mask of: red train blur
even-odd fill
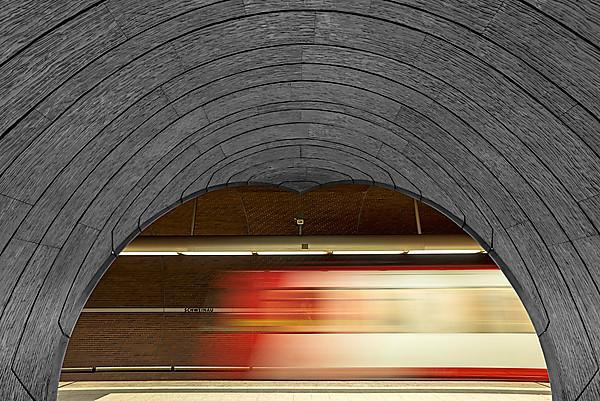
[[[197,363],[228,373],[219,377],[243,379],[460,379],[548,381],[548,377],[539,342],[526,312],[516,294],[500,270],[495,268],[451,267],[354,267],[295,269],[289,268],[266,271],[229,271],[219,274],[211,291],[211,303],[205,311],[211,313],[211,323],[199,346],[198,355],[204,355],[203,349],[220,349],[219,353]]]

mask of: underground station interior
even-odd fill
[[[345,398],[349,385],[365,397],[415,392],[415,383],[428,384],[426,398],[432,393],[452,398],[460,391],[470,399],[486,394],[500,394],[510,399],[550,396],[548,374],[536,332],[515,290],[486,252],[455,223],[428,205],[392,189],[362,184],[327,185],[303,193],[270,186],[242,186],[217,190],[188,201],[151,224],[122,251],[92,292],[70,337],[59,384],[59,400],[92,400],[131,395],[141,383],[159,392],[177,390],[172,399],[189,390],[217,391],[250,391],[246,398],[256,397],[255,391],[277,392],[295,400],[304,390],[305,396]],[[124,381],[134,385],[124,390]]]
[[[600,2],[593,0],[72,0],[50,1],[14,0],[0,5],[0,401],[280,400],[600,401]]]

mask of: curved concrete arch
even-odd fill
[[[486,234],[485,232],[477,229],[479,227],[478,221],[474,219],[469,219],[469,221],[474,221],[473,226],[472,233],[478,233],[474,235],[484,243],[488,242],[491,247],[492,245],[491,241],[494,237],[492,236],[481,237]],[[422,195],[416,193],[413,186],[408,187],[401,185],[399,186],[392,181],[387,185],[401,191],[411,196],[417,197],[423,200]],[[440,208],[446,210],[446,213],[454,216],[453,220],[457,222],[457,224],[461,226],[465,226],[465,219],[463,215],[460,215],[460,217],[456,217],[456,213],[449,212],[449,208],[436,204],[434,207]],[[189,193],[196,193],[201,190],[206,186],[210,186],[210,180],[206,180],[201,183],[203,184],[196,187],[192,187],[192,189],[189,189],[189,183],[187,191]],[[320,152],[313,152],[313,154],[317,154],[322,153],[328,150],[336,150],[336,148],[331,146],[327,141],[320,141],[324,143],[321,146]],[[298,151],[297,149],[299,141],[294,144],[292,143],[291,147],[295,150],[294,155],[298,156]],[[181,197],[182,202],[190,198],[190,194],[186,195],[186,192],[184,192]],[[274,162],[265,155],[263,163],[272,163]],[[316,140],[312,139],[307,141],[304,146],[310,144],[315,145]],[[167,205],[174,201],[175,197],[173,197],[166,202],[162,201],[164,205]],[[394,166],[384,162],[385,168],[392,170]],[[148,221],[153,220],[152,215],[147,215],[145,220]],[[248,166],[244,165],[239,168],[243,171],[247,171]],[[217,163],[211,168],[219,168],[219,164]],[[545,327],[546,324],[541,323],[537,326],[541,327]],[[268,151],[268,148],[260,150],[263,152]],[[335,159],[337,155],[334,155],[330,158]],[[230,175],[228,174],[221,178],[226,179],[224,178]],[[271,146],[267,142],[265,146]],[[343,148],[347,145],[339,145]],[[228,161],[228,164],[232,164],[232,161]],[[234,173],[231,173],[233,178],[235,177]],[[371,179],[371,182],[377,182],[377,181]],[[440,189],[438,190],[440,193],[444,191]],[[242,158],[238,158],[233,161],[239,160]],[[288,140],[282,142],[292,142]],[[248,153],[243,151],[239,153]],[[479,215],[483,216],[480,211]],[[534,321],[537,320],[534,316]],[[160,207],[158,210],[162,210]],[[536,313],[535,316],[539,316]]]
[[[122,247],[153,219],[188,198],[214,188],[255,180],[302,189],[342,178],[391,187],[422,199],[448,214],[488,248],[520,294],[536,326],[548,362],[555,400],[594,400],[600,397],[599,357],[600,353],[600,235],[600,140],[600,45],[600,6],[593,2],[515,0],[467,3],[458,1],[324,0],[309,1],[239,0],[188,2],[181,0],[124,1],[49,2],[39,14],[33,1],[19,1],[1,10],[0,96],[0,262],[3,267],[0,283],[0,395],[7,400],[53,400],[64,347],[80,310],[96,282]]]

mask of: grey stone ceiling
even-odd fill
[[[141,230],[167,211],[202,192],[227,185],[273,184],[299,190],[337,181],[374,183],[404,192],[438,208],[485,245],[515,285],[534,322],[547,358],[555,400],[600,400],[600,274],[600,211],[600,122],[600,4],[596,1],[555,0],[389,1],[384,0],[190,1],[176,0],[116,1],[14,1],[0,8],[0,400],[53,400],[66,343],[85,300],[118,251]]]

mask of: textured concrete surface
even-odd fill
[[[300,189],[335,181],[371,182],[405,192],[437,207],[484,244],[515,285],[535,323],[547,359],[555,400],[599,400],[600,298],[599,286],[600,124],[600,3],[589,0],[400,1],[384,0],[254,0],[40,1],[20,0],[0,7],[0,306],[0,398],[4,400],[55,400],[59,371],[67,340],[87,296],[119,250],[151,221],[188,198],[220,186],[260,182]]]

